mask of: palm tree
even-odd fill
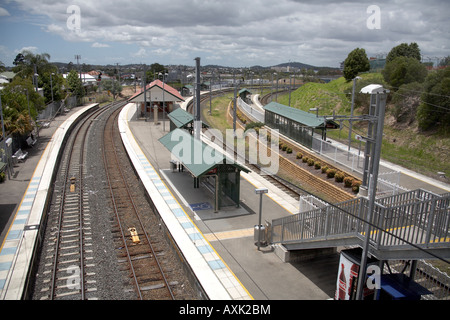
[[[48,53],[37,54],[33,54],[32,52],[26,50],[17,55],[13,63],[15,66],[13,69],[13,71],[23,78],[27,78],[32,77],[35,73],[40,74],[55,71],[55,67],[49,63],[50,57]]]

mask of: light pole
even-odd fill
[[[375,123],[369,123],[368,140],[366,144],[363,186],[368,188],[368,196],[369,204],[366,219],[364,234],[364,241],[357,286],[357,293],[356,300],[363,300],[363,287],[366,279],[367,267],[367,258],[369,251],[371,225],[375,211],[375,201],[381,151],[386,103],[387,95],[390,91],[385,89],[380,85],[370,85],[361,89],[361,93],[370,94],[370,102],[369,115],[375,118]]]
[[[362,79],[362,78],[358,76],[353,79],[353,82],[352,96],[351,109],[351,118],[353,117],[354,109],[354,98],[355,94],[356,80],[358,80]],[[349,160],[351,144],[352,126],[352,121],[351,119],[349,125],[348,148],[348,158]]]
[[[168,76],[168,73],[160,73],[158,74],[163,76],[163,130],[165,133],[165,77]]]
[[[52,103],[54,100],[53,90],[52,79],[52,75],[54,75],[54,73],[52,73],[50,74],[51,86],[51,91]]]
[[[257,243],[258,251],[260,250],[261,242],[261,233],[262,209],[262,200],[263,194],[269,193],[267,188],[257,188],[259,189],[255,189],[255,193],[260,195],[259,217],[258,230],[258,239]]]

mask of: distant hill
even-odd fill
[[[274,67],[288,67],[288,66],[300,69],[318,69],[321,67],[318,67],[302,63],[298,62],[287,62],[289,63],[284,63],[273,66]]]

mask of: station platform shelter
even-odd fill
[[[200,178],[204,181],[206,185],[210,185],[214,191],[214,211],[217,212],[223,207],[233,205],[239,208],[240,204],[240,174],[242,170],[248,174],[249,170],[235,162],[219,150],[196,138],[186,130],[177,128],[158,140],[172,153],[172,170],[189,171],[193,177],[194,188],[200,188]]]
[[[140,105],[140,117],[147,117],[157,109],[159,113],[163,113],[168,114],[177,109],[177,105],[185,101],[185,100],[177,90],[169,85],[164,83],[159,80],[155,80],[146,86],[146,97],[144,97],[144,92],[143,88],[139,93],[137,93],[129,99],[129,102],[134,103]]]
[[[181,108],[178,108],[169,114],[168,117],[170,121],[170,131],[172,131],[178,128],[179,129],[183,129],[189,131],[190,134],[193,134],[194,128],[194,116],[190,113]],[[202,122],[202,129],[206,129],[210,127],[206,124]]]
[[[322,116],[295,108],[274,102],[272,102],[264,106],[265,114],[265,124],[274,129],[278,129],[283,134],[309,148],[312,148],[313,134],[319,134],[323,140],[326,140],[326,133],[327,129],[339,129],[339,124]]]
[[[251,103],[251,98],[252,92],[249,90],[245,88],[244,88],[239,91],[239,96],[243,101],[247,103]]]

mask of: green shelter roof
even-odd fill
[[[327,120],[322,116],[317,117],[317,115],[312,113],[307,112],[299,109],[290,107],[285,105],[274,102],[272,102],[264,106],[265,110],[279,115],[283,117],[294,121],[309,127],[317,128],[318,127],[325,127],[325,123],[331,123],[335,126],[339,127],[339,125],[331,120]]]
[[[184,109],[179,108],[168,114],[169,119],[174,123],[177,128],[182,128],[194,121],[194,116],[190,113],[184,110]],[[208,127],[206,124],[202,123],[202,127]]]
[[[175,158],[182,162],[185,167],[196,177],[200,177],[206,174],[212,170],[222,165],[231,165],[242,171],[249,172],[245,167],[241,166],[225,155],[220,151],[195,138],[185,130],[180,129],[176,129],[171,132],[159,139],[159,140],[172,154]]]
[[[249,89],[244,88],[239,91],[239,95],[241,95],[243,93],[247,93],[251,94],[251,91],[247,90]]]
[[[180,108],[179,108],[168,114],[169,119],[175,124],[177,128],[180,128],[186,125],[194,120],[194,119],[193,115]]]

